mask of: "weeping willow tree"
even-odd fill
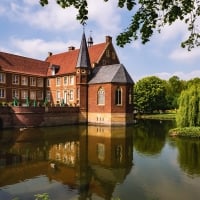
[[[179,98],[179,107],[176,118],[177,126],[180,127],[187,127],[196,126],[200,126],[200,86],[196,85],[192,85],[191,87],[186,90],[182,91],[182,92]]]

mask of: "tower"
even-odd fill
[[[79,102],[76,102],[79,104],[82,115],[83,117],[84,115],[86,120],[87,119],[88,103],[88,83],[91,70],[91,66],[89,54],[86,39],[84,31],[83,33],[80,48],[77,61],[76,68],[76,75],[77,93],[77,98]]]

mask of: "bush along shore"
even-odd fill
[[[184,127],[182,128],[178,128],[170,129],[169,131],[169,135],[172,136],[188,137],[195,138],[199,138],[200,140],[200,127]]]

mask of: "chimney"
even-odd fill
[[[52,52],[48,52],[48,55],[49,57],[53,55],[53,53]]]
[[[68,49],[68,51],[72,51],[76,49],[75,48],[74,46],[69,46]]]
[[[112,43],[112,37],[110,36],[106,36],[106,43]]]

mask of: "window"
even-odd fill
[[[51,100],[51,92],[49,91],[47,91],[46,94],[47,101],[50,102]]]
[[[45,80],[47,81],[47,87],[50,87],[50,79]]]
[[[69,76],[69,85],[74,85],[74,76]]]
[[[71,90],[69,92],[69,100],[72,100],[70,101],[74,100],[74,92],[75,91]]]
[[[97,103],[99,105],[105,105],[105,92],[103,88],[101,88],[98,90],[98,94]]]
[[[6,93],[4,88],[0,88],[0,98],[5,98],[6,97]]]
[[[43,79],[42,78],[38,78],[37,81],[37,86],[39,87],[43,87]]]
[[[57,91],[56,94],[56,99],[59,103],[60,102],[61,96],[61,95],[60,91]]]
[[[37,98],[38,100],[42,100],[43,98],[43,91],[37,91]]]
[[[110,50],[108,48],[106,51],[106,57],[110,57]]]
[[[36,91],[30,91],[30,99],[32,100],[36,100]]]
[[[21,79],[21,85],[28,85],[28,77],[24,76],[22,76]]]
[[[19,83],[19,75],[13,75],[12,78],[12,84],[14,84],[18,85]]]
[[[122,92],[121,88],[117,88],[115,92],[115,104],[118,105],[122,105]]]
[[[5,83],[6,81],[6,77],[4,73],[0,73],[0,83]]]
[[[129,92],[129,104],[132,104],[132,91],[130,87]]]
[[[61,84],[61,79],[62,78],[58,77],[56,79],[56,86],[60,86]]]
[[[30,86],[36,86],[36,78],[34,77],[30,77]]]
[[[68,83],[68,77],[66,75],[63,79],[64,86],[65,85],[69,84]]]
[[[28,96],[28,90],[21,90],[21,99],[26,99]]]
[[[15,98],[19,99],[19,91],[16,89],[12,89],[12,98],[14,99]]]

